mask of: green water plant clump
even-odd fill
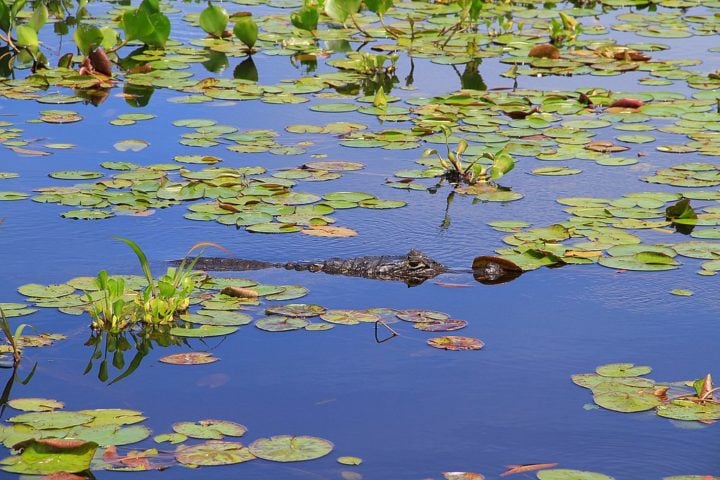
[[[480,157],[469,161],[463,161],[462,156],[467,150],[469,145],[465,139],[460,139],[454,151],[449,145],[449,140],[452,134],[450,128],[446,126],[440,126],[445,137],[446,154],[443,158],[435,148],[426,149],[423,154],[424,157],[436,155],[442,170],[442,178],[454,184],[466,184],[473,185],[481,183],[489,183],[501,177],[513,169],[515,165],[515,159],[503,149],[494,154],[487,152]],[[489,160],[491,164],[485,164]]]
[[[177,267],[168,267],[166,273],[157,279],[153,277],[147,257],[139,246],[131,240],[117,237],[119,240],[127,244],[137,256],[147,281],[147,286],[140,294],[126,287],[124,279],[120,277],[111,277],[105,269],[99,272],[95,282],[99,290],[97,294],[86,293],[93,329],[119,332],[139,322],[153,325],[172,323],[178,315],[186,311],[190,304],[190,297],[195,287],[199,274],[192,269],[197,259],[183,262]],[[189,252],[206,245],[220,246],[208,243],[201,243],[194,246]]]

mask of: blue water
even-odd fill
[[[111,386],[97,380],[97,368],[83,376],[92,351],[83,345],[90,333],[88,316],[74,317],[48,309],[23,319],[40,330],[66,334],[68,339],[45,349],[26,349],[21,377],[37,362],[38,370],[28,385],[15,385],[12,397],[50,397],[65,401],[67,409],[131,408],[143,411],[154,434],[169,432],[172,423],[212,418],[236,421],[249,427],[244,441],[280,434],[314,435],[332,440],[336,451],[321,460],[287,465],[257,461],[235,466],[142,473],[147,478],[337,479],[342,471],[353,470],[367,480],[437,478],[445,471],[478,471],[493,479],[510,464],[559,462],[560,467],[602,472],[620,479],[653,479],[682,474],[720,474],[718,426],[671,422],[649,413],[626,414],[582,407],[593,402],[589,391],[573,385],[569,377],[606,363],[627,362],[653,366],[652,378],[665,381],[688,380],[719,371],[717,279],[696,275],[700,261],[685,258],[679,271],[658,273],[619,272],[598,266],[573,266],[529,272],[509,284],[487,286],[474,282],[469,274],[448,274],[414,288],[395,283],[271,269],[239,274],[266,283],[304,285],[312,292],[300,301],[335,308],[420,308],[444,311],[470,323],[460,334],[482,339],[487,346],[479,352],[448,352],[429,348],[425,342],[430,336],[403,322],[392,324],[401,335],[380,345],[375,342],[372,325],[336,326],[332,331],[270,333],[248,326],[225,339],[189,340],[193,349],[212,351],[222,361],[208,366],[178,367],[160,364],[157,358],[189,348],[154,348],[134,374]],[[72,207],[23,202],[0,202],[0,263],[3,267],[0,300],[10,302],[24,299],[14,289],[25,283],[57,283],[106,268],[114,273],[141,273],[133,253],[112,237],[127,236],[141,245],[158,272],[200,240],[220,243],[241,258],[280,261],[375,254],[400,254],[415,246],[456,269],[468,268],[473,258],[502,247],[502,234],[485,225],[492,220],[519,219],[541,226],[568,218],[554,199],[567,196],[618,197],[634,191],[668,191],[672,188],[642,183],[639,177],[676,163],[680,157],[655,152],[653,147],[634,146],[624,157],[647,151],[640,172],[629,167],[602,167],[588,161],[559,162],[584,171],[575,177],[542,177],[527,175],[532,169],[551,164],[523,156],[503,182],[526,197],[519,202],[472,204],[470,199],[457,196],[449,209],[450,228],[442,229],[447,189],[434,195],[390,189],[382,183],[398,169],[412,168],[421,151],[340,148],[334,136],[285,134],[284,127],[291,123],[324,123],[337,120],[365,122],[374,130],[396,126],[362,114],[325,114],[308,112],[308,105],[268,105],[258,101],[184,105],[166,101],[178,93],[158,89],[146,109],[136,110],[114,95],[99,107],[79,104],[58,107],[78,111],[85,120],[64,126],[25,123],[52,106],[9,100],[0,100],[0,114],[23,130],[22,138],[79,145],[46,157],[20,157],[8,150],[0,158],[0,171],[20,172],[19,179],[0,180],[1,189],[27,191],[44,186],[74,183],[46,177],[52,170],[97,169],[100,162],[169,163],[174,155],[200,153],[221,156],[224,166],[262,165],[270,170],[301,165],[314,153],[328,153],[328,159],[364,162],[367,168],[328,183],[301,183],[296,190],[320,194],[331,191],[358,190],[409,202],[402,210],[336,210],[337,224],[358,230],[357,238],[330,239],[305,236],[252,234],[212,222],[184,221],[185,205],[158,211],[148,217],[119,216],[103,221],[70,221],[58,215]],[[315,142],[304,155],[236,154],[220,146],[203,150],[177,144],[184,129],[171,126],[178,118],[210,118],[241,129],[270,128],[279,131],[278,143]],[[451,68],[416,58],[414,91],[393,90],[401,98],[426,97],[454,91],[460,84]],[[299,75],[285,57],[259,56],[256,62],[263,85]],[[606,78],[589,77],[520,79],[522,88],[573,88],[605,85]],[[674,47],[657,57],[706,56],[703,39],[665,41]],[[511,86],[511,81],[496,76],[508,67],[487,59],[480,68],[489,87]],[[120,113],[153,112],[157,118],[127,128],[107,124]],[[113,143],[130,138],[149,140],[151,146],[138,153],[114,151]],[[613,78],[621,89],[636,89],[640,72]],[[363,457],[361,467],[343,467],[334,460],[343,454]],[[655,241],[684,241],[685,236],[654,233]],[[695,291],[690,298],[669,295],[674,287]],[[611,138],[619,133],[610,128],[598,130],[597,138]],[[402,60],[397,76],[404,79],[410,66]],[[710,161],[703,157],[684,154],[681,161]],[[687,92],[683,81],[663,89]],[[712,70],[718,59],[711,55],[703,69]],[[120,477],[117,473],[97,472],[97,478]],[[465,285],[448,289],[434,281]],[[157,446],[149,439],[137,448]],[[335,70],[320,63],[318,72]],[[535,478],[532,472],[516,478]]]

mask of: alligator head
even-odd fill
[[[412,248],[406,255],[401,257],[395,262],[384,265],[385,274],[390,278],[403,281],[409,286],[415,286],[420,284],[429,279],[448,271],[447,267],[421,252]]]

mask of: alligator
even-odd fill
[[[283,263],[276,263],[227,257],[197,257],[194,261],[194,269],[209,271],[245,271],[272,268],[283,268],[289,270],[319,272],[329,274],[350,276],[381,280],[402,281],[410,287],[418,285],[443,273],[472,273],[475,279],[481,283],[490,284],[502,283],[516,278],[522,271],[513,264],[494,257],[478,257],[486,260],[482,262],[475,261],[472,270],[454,270],[449,268],[418,250],[412,249],[407,254],[400,256],[369,256],[350,258],[333,258],[321,261],[294,261]],[[174,261],[170,264],[178,265],[182,261]]]

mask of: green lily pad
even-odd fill
[[[28,198],[29,194],[21,192],[7,191],[0,191],[0,201],[9,201],[22,200]]]
[[[63,408],[64,404],[58,400],[39,398],[19,398],[10,400],[6,403],[12,408],[28,412],[45,412]]]
[[[52,178],[71,180],[86,180],[100,178],[104,176],[103,172],[90,171],[78,170],[73,171],[60,171],[52,172],[48,175]]]
[[[66,411],[52,411],[48,412],[35,412],[27,413],[15,416],[8,419],[9,422],[23,424],[39,430],[67,428],[88,423],[93,420],[93,416],[76,412]]]
[[[651,410],[662,404],[662,401],[652,393],[638,392],[631,393],[610,391],[608,392],[596,393],[593,397],[596,404],[606,409],[625,413],[636,412]]]
[[[279,233],[291,233],[300,231],[303,227],[296,225],[292,224],[280,223],[256,223],[246,227],[246,230],[251,232],[258,233],[270,233],[274,234]]]
[[[597,367],[596,371],[599,375],[607,377],[635,377],[645,375],[652,371],[651,367],[645,366],[636,366],[631,363],[616,363],[614,364],[609,364]]]
[[[599,473],[585,471],[566,469],[551,469],[547,470],[542,470],[537,473],[537,478],[540,480],[614,480],[613,477]]]
[[[375,322],[379,320],[380,316],[368,313],[363,311],[342,309],[338,309],[334,310],[328,310],[321,314],[319,318],[331,323],[349,325],[355,325],[364,322]]]
[[[350,456],[342,456],[337,459],[337,462],[343,465],[353,466],[362,464],[362,459],[358,457]]]
[[[359,202],[359,206],[364,208],[377,209],[387,209],[400,208],[406,206],[408,202],[393,200],[369,199],[367,200],[363,200]]]
[[[75,288],[66,284],[53,284],[49,285],[31,284],[27,284],[17,288],[18,292],[25,296],[47,298],[56,298],[72,294],[75,290]]]
[[[334,325],[327,323],[309,323],[303,328],[307,331],[321,331],[333,329],[335,325]]]
[[[151,433],[147,427],[139,425],[134,425],[127,427],[119,427],[115,425],[103,425],[99,426],[79,426],[72,429],[68,432],[68,437],[75,438],[79,438],[88,441],[92,441],[104,447],[108,447],[112,445],[127,445],[139,442],[149,437]]]
[[[277,301],[292,300],[306,296],[309,292],[308,289],[299,285],[285,285],[280,287],[284,288],[282,292],[265,295],[264,298],[271,300]]]
[[[202,325],[197,328],[186,328],[174,327],[169,330],[169,334],[181,337],[200,338],[229,335],[237,331],[238,327],[233,327],[210,325]]]
[[[602,257],[598,260],[598,264],[606,267],[624,270],[647,271],[660,271],[669,270],[677,268],[680,264],[672,258],[661,253],[651,252],[641,252],[633,255],[629,255],[610,257]]]
[[[64,212],[60,215],[64,218],[79,220],[100,220],[110,218],[116,216],[112,212],[104,210],[81,209],[77,209]]]
[[[686,297],[694,295],[693,291],[685,289],[674,289],[669,292],[673,295],[680,296],[684,296]]]
[[[153,439],[155,442],[160,443],[167,442],[173,444],[179,444],[184,442],[189,438],[186,436],[181,434],[175,433],[168,434],[164,434],[156,435]]]
[[[308,325],[308,321],[304,318],[296,317],[270,316],[257,320],[255,326],[260,329],[271,332],[279,332],[297,330],[301,329]]]
[[[21,443],[15,448],[23,450],[19,456],[10,457],[2,460],[2,470],[15,473],[39,475],[50,475],[62,472],[72,473],[88,470],[99,444],[82,440],[54,439],[32,439]]]
[[[266,460],[280,462],[290,462],[311,460],[320,458],[330,453],[333,449],[333,444],[327,440],[321,438],[310,436],[302,436],[281,435],[268,438],[260,438],[251,443],[248,448],[252,454],[259,458]]]
[[[677,420],[692,421],[700,421],[707,422],[720,420],[720,404],[708,402],[699,403],[688,400],[677,399],[672,401],[668,404],[661,405],[657,407],[657,414],[663,417]]]
[[[240,424],[223,420],[201,420],[197,422],[179,422],[172,425],[172,429],[176,432],[192,438],[205,439],[212,439],[219,440],[226,436],[240,437],[246,433],[247,428]]]
[[[369,200],[375,198],[373,195],[367,193],[361,192],[334,192],[323,195],[323,199],[330,201],[343,201],[357,203],[362,201]]]
[[[562,176],[573,175],[577,174],[582,173],[582,170],[573,168],[563,167],[542,167],[532,170],[532,175],[557,176]]]
[[[309,304],[288,304],[284,305],[274,306],[266,308],[265,313],[269,315],[279,315],[289,317],[311,317],[321,315],[326,311],[325,308],[319,305]]]
[[[204,325],[229,326],[241,326],[251,323],[252,319],[249,315],[239,312],[212,310],[200,310],[194,314],[189,314],[181,315],[181,319],[190,323]]]
[[[317,112],[340,113],[351,112],[356,110],[360,107],[358,105],[351,103],[326,103],[324,104],[316,104],[310,107],[309,109]]]

